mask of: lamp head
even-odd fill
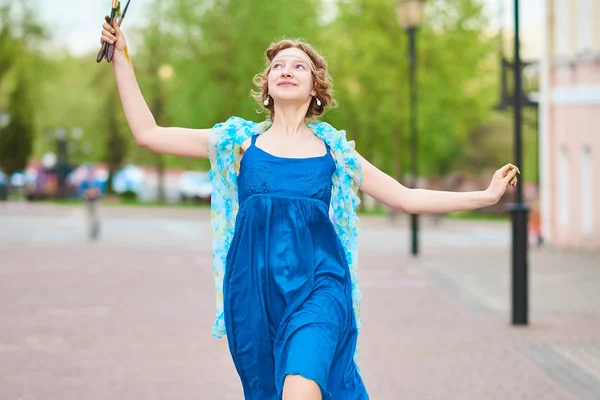
[[[396,12],[399,24],[403,29],[407,30],[414,29],[418,28],[421,24],[423,20],[424,15],[424,11],[426,0],[399,0],[396,6]]]

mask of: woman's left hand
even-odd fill
[[[490,184],[487,190],[486,190],[490,196],[493,200],[494,204],[498,202],[505,192],[508,185],[515,187],[517,183],[517,179],[516,175],[520,174],[520,170],[514,165],[509,163],[504,166],[496,171],[493,176]]]

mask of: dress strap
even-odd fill
[[[330,152],[330,146],[325,142],[324,141],[326,148],[326,154],[329,154]]]
[[[260,134],[254,134],[256,135],[252,135],[251,140],[251,146],[255,146],[256,140],[259,135]]]

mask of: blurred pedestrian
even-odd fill
[[[91,240],[98,240],[100,233],[101,225],[99,213],[99,203],[104,190],[104,183],[97,178],[94,166],[88,166],[86,170],[86,174],[80,183],[78,190],[79,197],[84,199],[86,209],[88,238]]]
[[[267,48],[265,69],[253,78],[257,88],[252,94],[267,115],[265,122],[257,123],[234,117],[209,129],[190,129],[158,126],[139,89],[125,39],[117,24],[104,24],[101,40],[115,45],[113,67],[127,121],[138,145],[156,152],[189,157],[210,158],[213,187],[212,204],[214,272],[217,300],[217,312],[212,334],[220,338],[227,332],[230,352],[241,381],[246,399],[369,399],[356,363],[355,353],[358,333],[360,292],[357,281],[357,237],[359,226],[355,209],[359,202],[358,189],[396,210],[408,213],[443,213],[484,207],[498,202],[509,184],[515,184],[517,169],[509,163],[495,172],[486,191],[459,193],[406,188],[371,164],[354,150],[354,143],[346,139],[345,132],[317,120],[334,102],[331,81],[324,58],[308,44],[293,40],[281,40]]]

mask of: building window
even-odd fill
[[[593,20],[594,0],[577,0],[576,14],[577,40],[577,53],[584,53],[591,52],[593,44],[593,26],[592,24]]]
[[[594,226],[593,194],[593,176],[591,149],[589,146],[584,146],[581,159],[581,227],[583,235],[592,235]]]
[[[570,172],[567,147],[563,145],[560,147],[558,165],[558,177],[557,181],[558,199],[558,214],[559,225],[563,227],[569,224],[570,210],[570,179],[569,181]]]
[[[554,39],[555,43],[554,54],[556,58],[567,58],[570,54],[570,40],[571,36],[570,27],[570,18],[571,12],[568,1],[562,0],[554,0]]]

